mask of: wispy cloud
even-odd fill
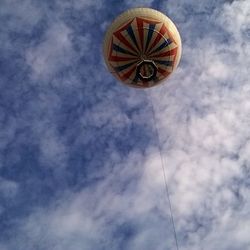
[[[55,74],[65,65],[70,64],[74,55],[72,49],[70,38],[70,31],[65,25],[61,24],[52,24],[52,28],[51,26],[46,33],[42,42],[33,48],[28,49],[26,52],[26,56],[27,64],[32,68],[33,76],[39,79],[44,78],[48,80],[51,74]]]
[[[249,5],[248,1],[169,1],[128,1],[124,2],[84,1],[45,1],[41,2],[25,0],[22,4],[17,1],[1,2],[0,15],[2,20],[0,46],[0,160],[0,249],[64,249],[80,250],[85,249],[176,249],[166,196],[156,133],[157,127],[160,137],[160,144],[166,163],[165,167],[180,248],[189,250],[202,249],[249,249],[249,155],[250,113],[248,68],[250,68],[249,27]],[[106,70],[102,57],[102,47],[103,35],[107,26],[116,15],[129,7],[142,6],[158,7],[175,21],[183,39],[183,55],[180,66],[167,82],[159,87],[144,91],[127,88],[116,82]],[[153,111],[149,100],[151,96],[156,116],[156,123],[153,119]]]
[[[246,39],[240,30],[246,30],[249,6],[246,1],[236,1],[232,3],[225,3],[219,8],[211,3],[199,5],[189,3],[195,14],[190,16],[185,4],[180,3],[174,4],[176,12],[176,19],[182,22],[187,18],[187,22],[180,26],[184,37],[183,60],[180,68],[173,77],[168,88],[164,94],[162,90],[155,90],[155,97],[154,101],[158,111],[158,121],[167,163],[168,179],[171,189],[171,193],[180,241],[183,249],[246,249],[250,246],[245,236],[248,230],[243,221],[250,221],[245,213],[250,209],[244,204],[248,202],[247,196],[240,194],[245,192],[249,178],[247,173],[249,167],[241,159],[244,155],[241,150],[248,145],[250,129],[248,116],[250,112],[248,102],[249,79],[246,70],[250,67]],[[192,27],[199,19],[205,19],[207,32],[204,37],[198,35]],[[215,34],[212,28],[215,24],[222,30],[220,34]],[[185,27],[191,31],[189,33],[184,31]],[[168,12],[175,13],[170,7]],[[242,222],[242,231],[239,229]]]

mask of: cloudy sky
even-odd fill
[[[110,0],[0,0],[0,230],[0,250],[169,250],[176,249],[168,202],[165,190],[159,147],[162,151],[175,224],[179,250],[250,250],[250,132],[250,0],[128,0],[124,1]],[[107,27],[117,15],[129,8],[143,6],[158,9],[170,17],[179,29],[183,44],[183,54],[179,67],[171,77],[160,86],[147,90],[130,89],[116,81],[106,70],[102,56],[102,40]],[[160,145],[157,138],[157,129],[160,137]],[[152,103],[155,111],[154,121]]]

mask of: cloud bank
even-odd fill
[[[250,218],[249,188],[250,120],[249,83],[248,70],[250,66],[249,32],[250,28],[250,5],[247,0],[229,1],[204,1],[200,3],[193,1],[124,1],[120,4],[116,1],[45,1],[41,2],[26,0],[21,3],[14,1],[2,1],[0,11],[1,26],[0,53],[0,168],[0,250],[63,249],[81,250],[104,249],[158,249],[176,249],[162,172],[156,129],[160,136],[160,147],[163,153],[178,241],[180,249],[196,250],[205,249],[246,250],[250,248],[249,232]],[[102,57],[102,40],[106,28],[116,15],[130,7],[142,6],[157,8],[171,17],[180,31],[183,42],[183,55],[179,68],[167,82],[159,87],[144,91],[127,88],[116,82],[106,70]],[[157,118],[153,121],[153,109]]]

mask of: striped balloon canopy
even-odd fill
[[[166,16],[160,12],[149,8],[135,8],[125,12],[116,18],[107,31],[105,36],[103,50],[105,61],[109,70],[117,79],[130,86],[140,88],[146,88],[154,86],[158,84],[172,73],[179,63],[181,54],[181,41],[179,33],[172,21]]]

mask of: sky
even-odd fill
[[[163,157],[179,250],[250,250],[250,244],[250,83],[249,79],[250,59],[250,2],[246,0],[128,0],[124,1],[108,0],[0,0],[0,230],[0,250],[171,250],[176,248],[161,164],[160,149]],[[176,25],[182,38],[183,52],[179,67],[169,79],[159,86],[145,90],[130,88],[119,83],[106,69],[102,54],[102,43],[106,29],[117,15],[131,7],[151,7],[162,12],[171,18]]]

